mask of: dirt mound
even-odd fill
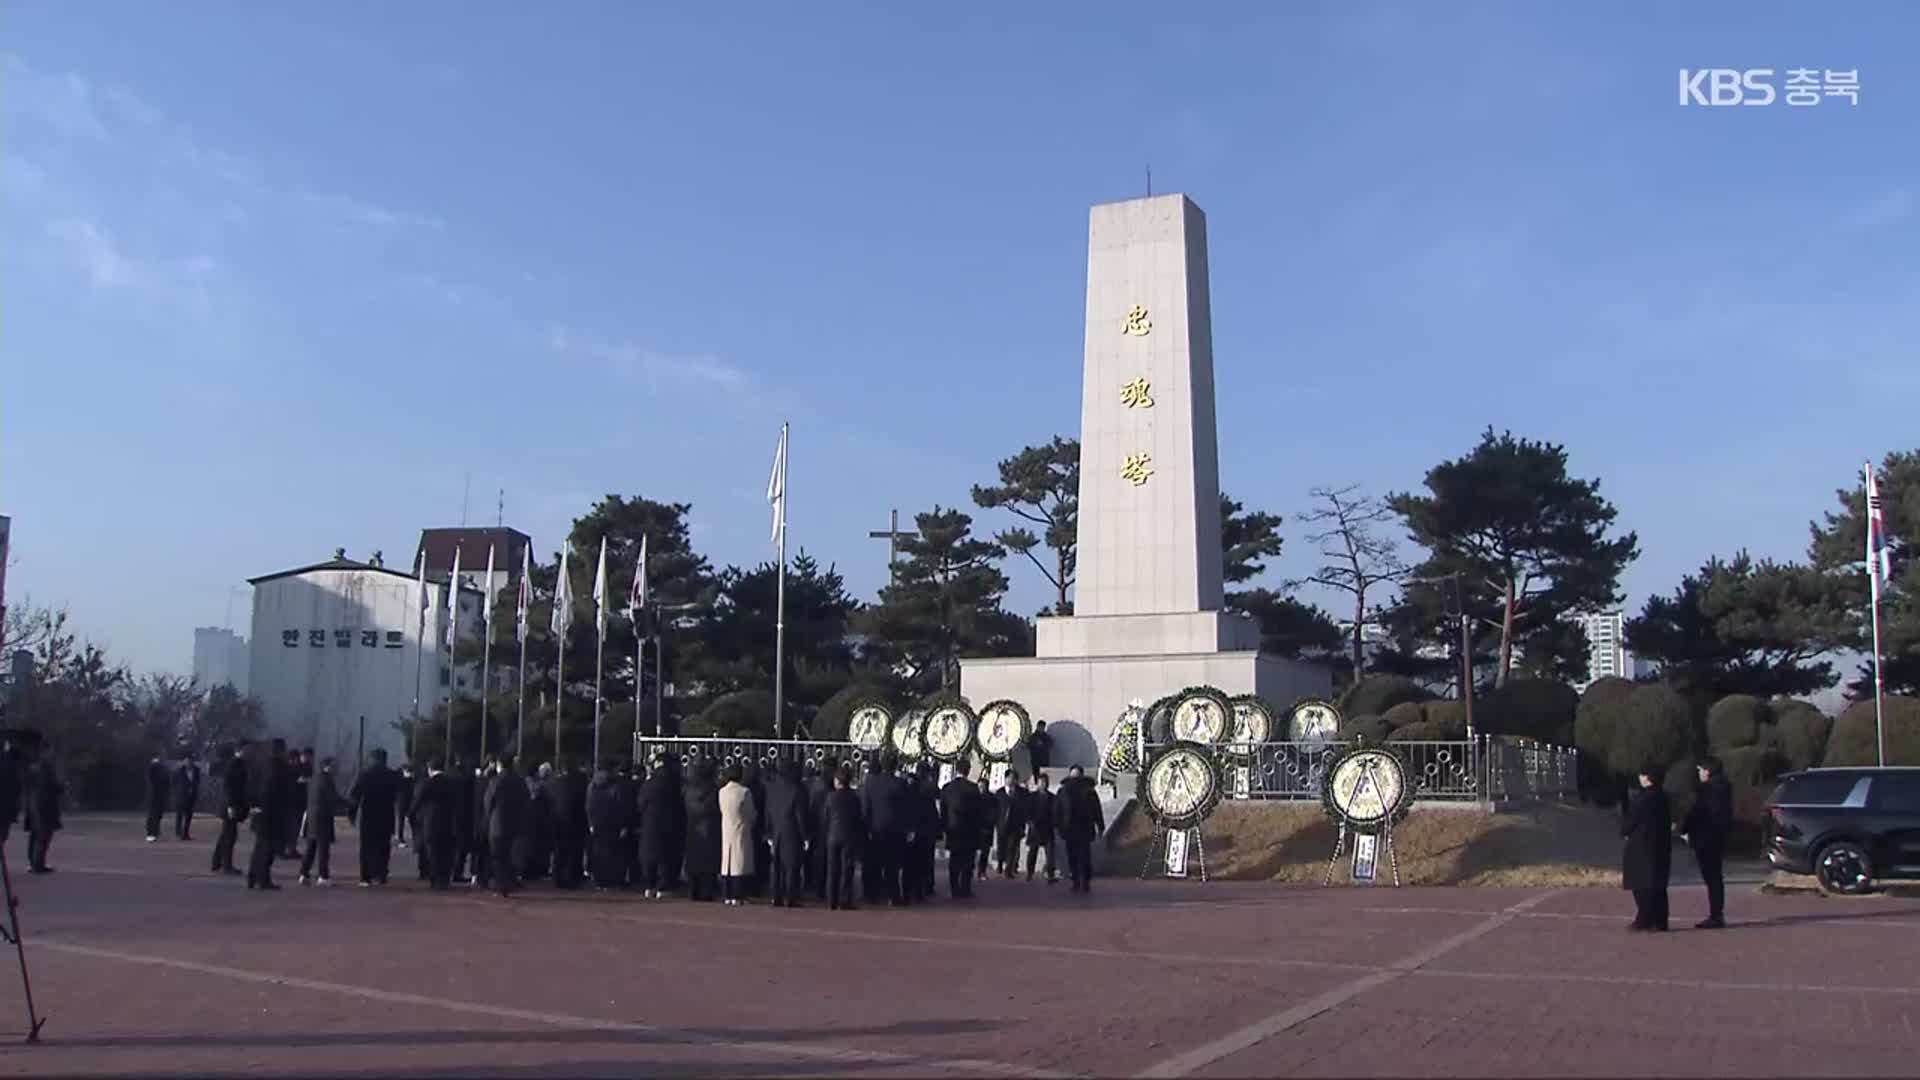
[[[1491,815],[1482,808],[1417,806],[1392,834],[1402,882],[1409,885],[1556,886],[1619,885],[1620,846],[1617,813],[1599,809],[1546,805]],[[1337,830],[1318,803],[1236,801],[1222,803],[1202,829],[1210,877],[1217,879],[1319,883],[1338,839]],[[1143,815],[1130,815],[1112,837],[1107,873],[1137,873],[1147,855],[1152,823]],[[1351,861],[1343,856],[1334,880],[1345,881]],[[1391,870],[1381,852],[1381,880],[1390,880]]]

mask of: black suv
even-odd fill
[[[1876,880],[1920,879],[1920,768],[1884,767],[1816,768],[1785,775],[1767,803],[1766,852],[1771,865],[1789,873],[1812,874],[1825,891],[1849,894],[1866,892]]]

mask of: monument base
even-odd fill
[[[1257,694],[1282,711],[1300,697],[1331,695],[1332,669],[1319,664],[1244,651],[1157,655],[962,659],[961,691],[976,708],[1000,697],[1020,702],[1034,720],[1045,720],[1054,739],[1053,770],[1079,764],[1093,774],[1107,739],[1131,700],[1149,705],[1160,698],[1194,686],[1212,686],[1230,695]],[[1015,763],[1024,773],[1029,765],[1020,754]]]

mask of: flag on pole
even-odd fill
[[[593,597],[596,613],[596,623],[597,633],[604,638],[605,631],[605,617],[608,595],[606,556],[606,540],[604,536],[600,547],[593,591]]]
[[[1891,575],[1891,554],[1886,527],[1883,504],[1877,489],[1875,470],[1870,463],[1865,466],[1867,512],[1866,517],[1866,559],[1871,591],[1872,602],[1876,607]]]
[[[449,619],[446,643],[450,651],[454,646],[456,641],[459,607],[460,550],[457,546],[449,581],[448,594]]]
[[[571,609],[573,600],[567,563],[570,550],[570,543],[564,546],[555,591],[551,623],[551,630],[556,637],[564,638],[571,626]]]
[[[518,589],[518,600],[516,626],[516,643],[523,643],[527,642],[531,601],[530,562],[531,544],[523,548],[523,566]]]
[[[647,580],[646,576],[647,556],[647,541],[644,534],[637,559],[633,581],[630,590],[628,613],[629,618],[637,622],[640,612],[645,608],[647,600]]]
[[[416,603],[418,614],[418,633],[423,643],[427,612],[429,607],[426,574],[425,548],[423,544],[417,560],[417,592]]]
[[[767,498],[773,509],[772,540],[777,544],[782,537],[786,522],[786,505],[787,427],[783,426],[767,491]]]
[[[494,546],[490,544],[485,579],[485,586],[483,604],[483,618],[488,639],[492,637],[491,625],[494,619],[493,610],[494,562],[495,550]]]

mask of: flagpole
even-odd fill
[[[556,773],[561,770],[562,751],[561,726],[563,715],[564,693],[564,657],[567,633],[563,630],[559,635],[559,648],[556,673],[555,728],[554,741],[554,755],[553,762]]]
[[[779,520],[776,527],[778,561],[776,615],[775,696],[774,738],[780,738],[783,730],[784,696],[785,577],[786,565],[786,513],[785,484],[788,460],[789,426],[783,422],[779,455],[779,469],[780,501],[778,506]]]
[[[1876,533],[1885,525],[1878,516],[1876,480],[1872,463],[1868,462],[1864,467],[1866,482],[1866,546],[1867,566],[1870,588],[1870,613],[1872,636],[1877,765],[1885,766],[1883,707],[1883,688],[1879,615],[1881,573],[1883,565],[1880,552],[1880,543],[1884,542]]]
[[[452,768],[454,751],[453,726],[453,715],[455,692],[457,681],[457,659],[455,653],[457,643],[460,551],[457,547],[448,584],[449,626],[447,644],[447,687],[445,733],[443,749],[448,769]]]
[[[424,670],[424,632],[426,621],[425,588],[425,548],[424,543],[419,554],[418,581],[415,603],[417,609],[416,658],[416,676],[413,692],[412,718],[408,728],[407,761],[417,769],[420,765],[415,756],[416,735],[421,723],[419,710],[420,700],[420,687]]]
[[[524,629],[520,632],[517,691],[516,742],[516,759],[524,759],[524,724],[525,712],[526,644],[527,634]]]
[[[593,749],[593,762],[596,768],[601,756],[601,744],[602,690],[604,647],[604,620],[601,621],[596,652],[596,677],[594,708]]]
[[[480,683],[481,699],[479,746],[479,761],[484,762],[487,754],[488,701],[490,694],[490,654],[492,637],[491,628],[493,620],[493,577],[495,548],[490,544],[487,570],[485,594],[483,598],[483,624],[484,628],[483,661]]]

